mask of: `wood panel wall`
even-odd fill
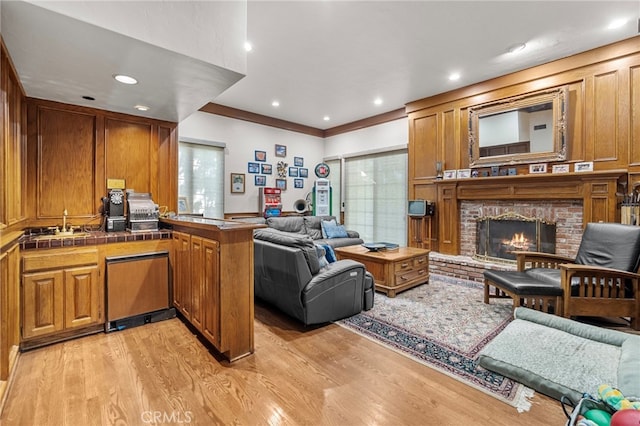
[[[594,161],[594,171],[623,170],[623,180],[631,185],[640,180],[640,35],[627,40],[529,69],[410,103],[406,105],[409,125],[409,198],[435,199],[441,206],[437,206],[434,247],[446,253],[457,254],[458,242],[451,240],[457,237],[459,220],[454,208],[449,206],[444,215],[440,208],[455,198],[455,191],[436,180],[436,162],[441,161],[446,169],[463,169],[469,167],[468,120],[468,109],[476,105],[545,89],[567,85],[569,89],[567,143],[567,163]],[[607,205],[615,205],[615,193],[610,188],[606,191]],[[518,175],[528,174],[528,164],[516,165]],[[587,208],[598,209],[597,203]],[[546,190],[542,184],[539,191]]]
[[[0,230],[13,226],[19,225],[25,218],[25,209],[23,204],[25,189],[25,121],[25,97],[24,92],[3,41],[0,37],[1,46],[0,53],[0,114],[2,125],[0,132]]]
[[[68,220],[75,225],[100,223],[101,198],[107,194],[106,182],[108,178],[125,179],[126,188],[141,192],[150,192],[156,204],[175,210],[176,206],[177,154],[176,123],[172,123],[89,108],[36,99],[27,98],[27,121],[28,125],[27,156],[30,167],[27,173],[28,214],[31,226],[51,226],[59,224],[64,210],[68,211]]]

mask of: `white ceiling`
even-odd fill
[[[246,77],[221,67],[145,43],[78,21],[72,22],[43,9],[36,21],[30,12],[17,26],[2,20],[2,33],[28,96],[42,98],[179,121],[208,102],[219,104],[321,129],[326,129],[404,107],[406,103],[547,62],[637,35],[640,16],[640,0],[615,1],[305,1],[247,1],[247,37],[254,49],[247,54]],[[155,75],[154,83],[140,87],[135,99],[110,80],[107,84],[89,76],[118,61],[125,61],[133,55],[146,60],[138,62],[141,75]],[[515,55],[506,55],[507,48],[518,42],[527,42],[527,49]],[[626,17],[628,24],[615,30],[606,30],[610,20]],[[147,113],[131,112],[131,103],[147,103],[153,108]],[[241,79],[225,91],[219,83],[225,80]],[[451,72],[460,72],[461,79],[454,82],[447,80]],[[90,103],[79,98],[87,93],[97,100]],[[383,98],[382,106],[372,104],[375,97]],[[105,50],[119,53],[105,58]],[[271,106],[273,99],[280,102],[278,109]],[[148,1],[148,7],[153,9],[155,1]],[[177,38],[181,28],[173,28]]]

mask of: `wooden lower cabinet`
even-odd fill
[[[18,234],[13,237],[7,235],[7,245],[0,247],[0,401],[2,401],[18,357],[20,308],[19,297],[20,273],[19,267],[20,263],[20,249],[17,242]]]
[[[186,319],[191,320],[191,235],[179,232],[173,232],[172,236],[174,244],[174,257],[175,261],[173,283],[173,305]]]
[[[210,239],[175,231],[173,234],[176,263],[174,270],[174,305],[195,328],[216,347],[220,348],[220,297],[218,272],[219,268],[219,242]]]
[[[175,264],[173,282],[173,304],[182,317],[197,329],[203,337],[213,345],[217,350],[232,362],[253,352],[253,271],[252,266],[253,244],[251,229],[243,229],[238,232],[219,232],[211,238],[174,229],[173,234]]]
[[[45,254],[37,253],[23,255],[22,294],[22,341],[68,332],[73,330],[104,323],[100,292],[104,290],[99,278],[98,255],[97,249],[89,249],[67,251],[63,249],[51,251]]]
[[[219,347],[221,343],[220,324],[220,299],[219,270],[219,246],[218,242],[206,239],[203,239],[202,250],[202,269],[201,286],[203,307],[204,307],[201,327],[201,331],[204,336],[215,345]]]

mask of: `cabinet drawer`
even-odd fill
[[[394,285],[399,286],[410,282],[423,280],[425,282],[428,278],[428,268],[421,268],[420,269],[410,270],[411,271],[400,272],[396,273],[394,278],[395,282]]]
[[[40,253],[24,254],[22,258],[23,265],[23,272],[51,269],[59,269],[72,266],[80,266],[98,263],[98,253],[97,249],[78,249],[68,250],[54,250],[47,253]]]

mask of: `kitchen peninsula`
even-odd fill
[[[177,216],[172,218],[162,218],[160,222],[172,228],[173,242],[173,306],[220,352],[231,362],[254,352],[254,323],[253,230],[264,225],[188,216]]]
[[[20,238],[23,311],[23,325],[20,346],[23,350],[92,333],[118,329],[110,312],[144,312],[175,307],[176,311],[222,354],[231,361],[253,353],[253,230],[263,225],[186,216],[161,219],[161,230],[137,233],[90,231],[67,236],[32,234],[28,232]],[[144,262],[125,264],[119,268],[125,273],[116,277],[109,268],[111,261],[137,261],[164,253],[165,260],[159,270],[139,271]],[[114,296],[111,290],[114,278],[119,286]],[[120,314],[116,318],[127,324],[126,315]],[[167,317],[157,310],[160,319]]]

